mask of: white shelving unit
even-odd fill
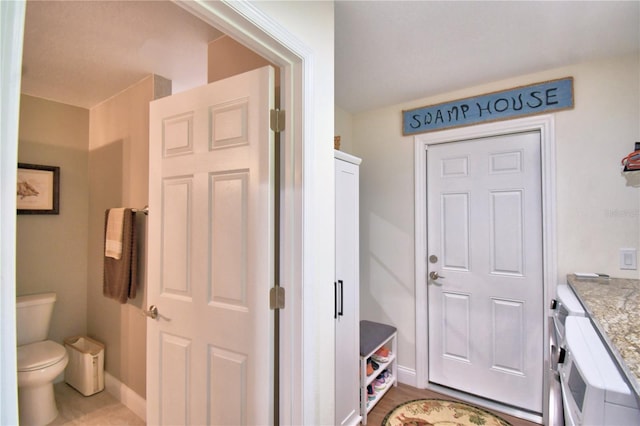
[[[396,328],[388,325],[364,320],[360,322],[360,399],[362,422],[363,426],[367,424],[367,415],[384,395],[393,387],[397,385],[397,332]],[[379,368],[370,375],[366,374],[367,366],[367,362],[377,350],[385,346],[390,352],[387,362],[377,362]],[[367,387],[373,384],[377,377],[386,370],[390,373],[389,379],[385,383],[385,388],[375,391],[375,398],[371,400],[368,399]]]

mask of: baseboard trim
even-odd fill
[[[397,369],[398,379],[399,382],[413,387],[417,387],[417,375],[415,369],[410,368],[398,365]]]
[[[146,422],[146,400],[106,371],[105,374],[105,387],[106,391]],[[399,365],[397,368],[398,380],[399,382],[410,386],[417,387],[417,377],[415,369],[413,369]]]
[[[105,373],[105,389],[115,398],[132,411],[139,417],[146,422],[146,400],[113,376],[106,372]]]

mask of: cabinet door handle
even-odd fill
[[[334,281],[334,319],[336,319],[338,314],[337,307],[337,282]]]
[[[563,364],[565,360],[566,355],[566,351],[564,348],[560,348],[558,356],[558,361],[557,359],[558,364]]]
[[[339,316],[343,316],[344,298],[344,294],[343,289],[344,285],[342,280],[338,280],[338,282],[340,286],[340,310],[338,313]]]

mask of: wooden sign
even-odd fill
[[[573,76],[561,79],[539,83],[454,101],[403,111],[403,132],[404,136],[494,121],[567,109],[574,108],[573,87]]]

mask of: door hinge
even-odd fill
[[[278,286],[270,288],[270,310],[282,309],[286,308],[285,307],[285,288]]]
[[[271,130],[277,133],[283,131],[285,128],[285,110],[273,109],[270,112],[270,126]]]

